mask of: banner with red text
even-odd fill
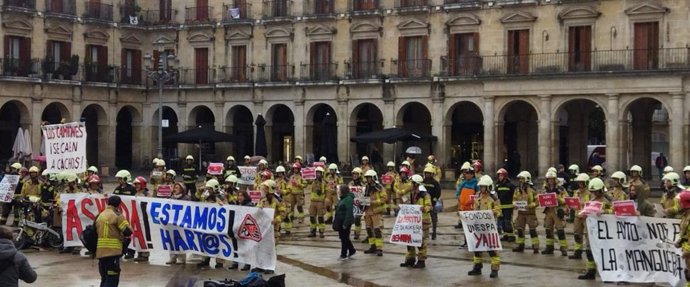
[[[421,205],[415,205],[401,204],[392,232],[389,242],[395,244],[407,246],[421,247],[423,238],[422,215]]]
[[[498,250],[502,250],[502,246],[497,226],[497,223],[492,210],[479,210],[477,211],[463,211],[459,212],[462,222],[468,249],[471,252],[476,252]]]
[[[79,173],[85,172],[87,168],[86,153],[86,140],[87,134],[84,121],[64,124],[46,125],[41,126],[46,159],[46,170],[51,173],[57,173],[63,171]]]

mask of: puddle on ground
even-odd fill
[[[375,284],[375,283],[351,276],[349,273],[342,273],[331,270],[325,268],[312,265],[280,255],[278,255],[278,260],[282,262],[302,269],[337,281],[340,283],[349,284],[347,285],[358,287],[382,287],[382,285]]]

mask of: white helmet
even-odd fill
[[[364,175],[366,177],[376,177],[377,175],[377,173],[373,170],[367,170]]]
[[[154,165],[158,165],[157,164],[160,159],[156,158],[155,157],[152,161],[153,166]]]
[[[131,180],[131,174],[129,171],[125,170],[121,170],[117,172],[115,176],[117,178],[121,178],[126,182],[130,182]]]
[[[87,170],[88,171],[96,173],[98,172],[98,168],[94,166],[90,166]]]
[[[245,160],[249,160],[252,158],[248,155],[245,155],[244,158]]]
[[[338,167],[335,163],[331,163],[328,167],[329,170],[337,170],[338,168]]]
[[[581,173],[577,175],[577,177],[573,180],[577,182],[582,182],[586,184],[584,185],[588,185],[588,184],[590,180],[590,176],[585,173]]]
[[[686,166],[683,168],[683,172],[690,172],[690,166]]]
[[[166,165],[165,161],[161,159],[159,159],[156,164],[156,166],[159,166],[157,167],[161,166],[165,167]]]
[[[579,174],[579,166],[575,164],[571,164],[573,165],[570,165],[568,169],[569,171],[573,171],[573,173],[578,174]]]
[[[554,167],[550,167],[547,169],[547,173],[550,172],[557,173],[557,169]]]
[[[401,165],[406,166],[408,166],[409,168],[410,164],[409,161],[406,160],[402,162]]]
[[[225,178],[225,182],[230,183],[236,183],[238,182],[238,178],[234,175],[229,175],[229,176]]]
[[[319,161],[323,162],[327,162],[327,158],[325,156],[321,156],[319,159]]]
[[[65,177],[65,180],[68,182],[76,182],[78,181],[78,177],[76,173],[72,172],[68,172]]]
[[[206,188],[212,188],[214,190],[218,190],[220,185],[218,181],[215,179],[211,179],[207,181],[205,185]]]
[[[524,179],[525,183],[532,184],[532,179],[531,174],[527,171],[521,171],[517,176],[518,179]]]
[[[672,172],[674,171],[673,167],[669,166],[667,166],[663,169],[663,173],[667,173]]]
[[[414,174],[411,179],[414,183],[420,184],[423,183],[424,180],[422,176],[418,174]]]
[[[176,172],[174,170],[170,169],[166,171],[166,174],[173,175],[171,176],[176,177]]]
[[[22,165],[20,163],[16,162],[14,163],[10,166],[10,167],[14,169],[18,170],[22,168]]]
[[[591,168],[593,171],[602,172],[603,170],[602,166],[600,165],[596,165]]]
[[[285,173],[286,171],[286,169],[282,166],[278,166],[276,169],[276,173],[280,173],[281,172]]]
[[[320,167],[316,167],[315,171],[318,172],[324,173],[326,171],[322,168],[324,167],[318,166]]]
[[[185,159],[186,160],[194,160],[194,157],[191,155],[187,155]]]
[[[548,178],[553,178],[553,179],[557,178],[557,176],[556,172],[550,170],[545,174],[545,178],[550,179]]]
[[[393,161],[389,161],[387,164],[387,167],[395,167],[395,163]]]
[[[485,186],[489,187],[493,186],[493,182],[492,178],[488,175],[484,175],[482,176],[481,176],[478,182],[478,185],[481,186]]]
[[[619,182],[624,186],[628,185],[627,184],[627,177],[624,172],[620,171],[617,171],[610,175],[611,178]]]
[[[262,185],[267,187],[271,189],[275,188],[276,184],[277,183],[273,180],[269,179],[262,182]]]
[[[630,167],[629,171],[632,172],[639,172],[641,175],[642,171],[642,168],[638,165],[632,165],[634,166]]]
[[[226,159],[226,161],[235,161],[235,158],[232,156],[228,156]]]
[[[472,171],[473,169],[470,163],[468,162],[464,162],[461,167],[460,170],[463,171]]]
[[[588,185],[588,189],[590,192],[597,191],[602,191],[605,189],[605,185],[603,181],[599,178],[595,178],[591,180]]]
[[[261,165],[267,165],[268,163],[265,159],[261,159],[258,164]]]
[[[679,184],[680,180],[680,179],[679,175],[675,172],[669,172],[662,177],[662,182],[669,181],[675,186]]]
[[[362,175],[363,172],[361,168],[357,167],[355,167],[354,169],[353,167],[352,173],[359,173],[357,174]]]
[[[369,161],[369,160],[368,156],[363,156],[361,159],[361,161],[366,161],[364,160],[368,161]]]

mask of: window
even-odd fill
[[[27,76],[31,71],[31,38],[11,36],[5,36],[4,43],[5,47],[5,57],[4,67],[6,75],[15,76]]]
[[[369,78],[378,75],[377,66],[377,41],[374,39],[367,39],[365,40],[355,40],[353,43],[353,56],[352,54],[353,62],[352,73],[354,78]]]
[[[569,27],[568,34],[568,47],[569,67],[569,71],[574,72],[591,71],[591,26],[575,26],[573,27]]]
[[[512,30],[508,32],[508,73],[514,73],[525,74],[529,73],[529,30]]]
[[[416,36],[414,37],[400,37],[399,40],[398,71],[398,75],[402,77],[422,77],[426,76],[428,62],[427,57],[427,36]]]
[[[333,1],[335,0],[314,0],[314,14],[317,15],[325,15],[333,13]]]
[[[658,68],[659,29],[658,22],[646,22],[644,23],[635,23],[634,28],[634,68],[639,70],[654,69]]]
[[[87,81],[100,81],[98,82],[106,81],[109,72],[108,69],[108,56],[107,47],[98,45],[87,45],[86,48],[85,65]]]
[[[288,74],[287,51],[287,44],[273,44],[272,49],[272,63],[270,81],[288,81]]]
[[[288,16],[287,10],[288,0],[273,0],[273,5],[272,9],[273,17],[281,17]]]
[[[69,63],[71,55],[71,43],[69,42],[56,41],[48,40],[46,48],[46,72],[52,73],[59,69],[61,65],[64,67]]]
[[[311,42],[310,45],[310,74],[309,79],[323,81],[331,79],[333,73],[332,69],[331,56],[331,42]]]
[[[231,59],[230,76],[230,80],[234,82],[245,82],[248,80],[247,73],[247,64],[246,60],[247,56],[246,53],[247,47],[244,45],[237,46],[232,46],[231,51]]]
[[[374,10],[378,8],[378,0],[351,0],[355,2],[353,4],[355,12],[356,11],[363,11]]]
[[[208,48],[195,48],[195,66],[196,70],[195,77],[195,84],[209,84],[209,73],[208,52]]]
[[[159,10],[160,8],[159,15],[159,19],[161,23],[165,23],[169,22],[172,18],[172,5],[171,0],[159,0]]]
[[[479,33],[461,33],[459,34],[451,34],[449,37],[449,47],[448,64],[449,74],[454,76],[463,75],[474,75],[479,73],[482,65],[481,59],[479,55]]]
[[[122,49],[121,65],[122,71],[121,82],[127,84],[142,84],[141,69],[142,71],[141,62],[142,56],[140,50],[130,49]]]
[[[196,10],[197,8],[196,15],[196,20],[201,21],[209,20],[209,13],[208,0],[196,0]]]

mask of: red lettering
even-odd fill
[[[81,210],[82,214],[93,221],[95,221],[95,215],[90,212],[87,207],[87,206],[91,206],[93,205],[93,201],[90,198],[86,197],[81,201]]]
[[[402,234],[401,237],[401,241],[408,243],[409,243],[413,240],[412,239],[410,234]]]
[[[141,229],[139,217],[135,199],[130,201],[131,207],[131,216],[128,220],[130,224],[130,228],[132,232],[132,242],[134,246],[138,246],[143,249],[148,249]]]
[[[96,205],[99,213],[103,211],[106,207],[107,203],[107,198],[98,198],[100,199],[96,199]]]
[[[478,248],[481,243],[482,235],[475,233],[473,235],[475,238],[476,244],[475,248]]]
[[[75,200],[69,200],[67,204],[65,212],[66,216],[66,241],[73,241],[73,229],[76,229],[78,235],[81,235],[82,230],[83,230],[81,221],[76,207]]]

